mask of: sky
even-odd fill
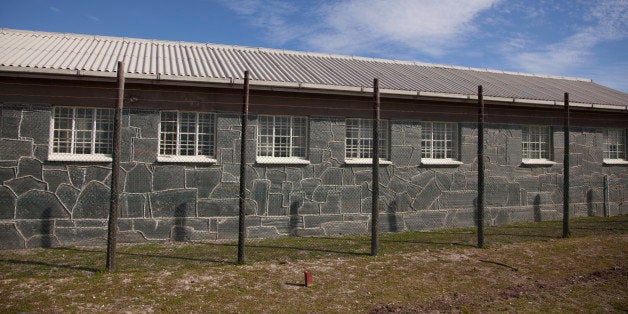
[[[586,78],[615,89],[628,93],[628,0],[309,0],[180,0],[176,1],[148,0],[0,0],[0,27],[5,28],[197,42],[283,49],[401,60],[559,76]]]

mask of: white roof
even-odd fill
[[[0,29],[0,72],[16,72],[77,75],[101,77],[114,77],[119,59],[125,62],[127,77],[140,79],[221,83],[239,83],[245,70],[250,70],[251,84],[336,91],[368,91],[372,86],[373,78],[378,78],[383,94],[412,95],[451,98],[475,98],[478,85],[483,85],[485,98],[499,101],[546,104],[561,104],[564,92],[570,92],[570,101],[574,103],[601,105],[610,109],[628,110],[628,94],[582,79],[539,75],[401,61],[256,48],[172,41],[138,39],[61,33]]]

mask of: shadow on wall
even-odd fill
[[[396,200],[393,200],[388,206],[388,217],[389,231],[393,232],[397,232],[399,231],[397,218],[396,214],[398,209],[398,204]]]
[[[595,214],[594,206],[593,201],[594,197],[593,192],[593,190],[589,189],[587,192],[586,196],[587,210],[587,214],[589,217],[593,217]]]
[[[42,212],[40,229],[41,239],[40,246],[43,248],[52,248],[53,227],[52,214],[52,209],[49,207]]]
[[[541,202],[541,198],[539,194],[537,194],[534,199],[533,203],[534,215],[534,221],[536,222],[540,222],[542,221],[541,206],[540,207]]]
[[[303,202],[299,200],[300,201],[295,201],[290,204],[290,210],[289,214],[290,216],[289,221],[290,235],[295,236],[297,235],[298,223],[299,221],[298,210],[303,204]]]
[[[173,240],[176,242],[184,242],[189,240],[187,233],[186,226],[187,208],[185,204],[180,204],[175,210],[175,224],[173,232]]]

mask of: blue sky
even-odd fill
[[[395,59],[552,75],[588,78],[607,86],[628,92],[628,0],[361,0],[266,0],[181,0],[177,1],[117,0],[99,1],[79,0],[0,0],[0,27],[34,30],[229,44]]]

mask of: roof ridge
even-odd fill
[[[576,81],[593,82],[592,79],[573,77],[550,75],[501,70],[450,65],[403,60],[396,60],[380,58],[336,54],[316,52],[311,52],[273,48],[257,47],[197,42],[142,38],[84,34],[64,32],[39,31],[31,30],[23,30],[7,28],[1,28],[0,33],[32,34],[41,35],[45,34],[78,38],[88,38],[127,42],[127,43],[138,42],[144,42],[170,44],[203,46],[215,48],[255,51],[263,51],[273,53],[278,53],[307,56],[313,56],[372,62],[379,62],[397,64],[460,70],[513,75]]]

